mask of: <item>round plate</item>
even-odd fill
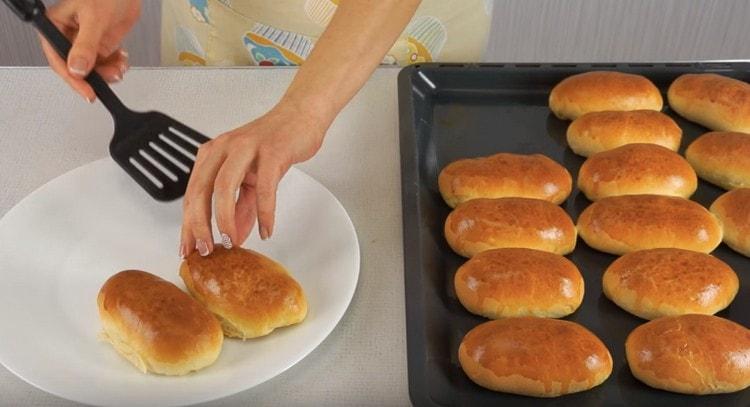
[[[181,223],[181,202],[161,203],[154,201],[108,158],[78,168],[48,183],[23,200],[0,220],[0,362],[19,377],[40,389],[71,400],[96,405],[184,405],[221,398],[252,387],[283,372],[315,349],[330,333],[346,311],[355,290],[359,273],[359,246],[353,225],[344,208],[326,188],[300,170],[292,168],[279,185],[274,236],[268,241],[260,241],[255,232],[245,245],[282,263],[301,284],[307,296],[309,311],[305,321],[295,326],[278,329],[266,337],[246,341],[227,339],[216,363],[202,370],[178,378],[140,373],[108,344],[96,339],[101,329],[96,304],[98,290],[108,277],[123,269],[140,269],[160,276],[184,289],[184,285],[179,277],[178,237]]]

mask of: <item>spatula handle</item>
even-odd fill
[[[46,38],[61,57],[66,61],[72,46],[70,42],[50,20],[46,17],[44,4],[39,0],[3,0],[14,12],[18,17],[24,21],[32,23],[41,34]],[[97,96],[112,114],[115,117],[125,115],[131,112],[120,100],[99,74],[92,70],[91,72],[85,79],[92,87]]]

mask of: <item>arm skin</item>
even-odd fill
[[[244,242],[249,235],[257,217],[261,239],[268,239],[273,231],[277,184],[292,164],[310,159],[320,148],[326,131],[337,115],[365,83],[410,20],[419,4],[420,0],[343,0],[329,25],[278,104],[267,113],[245,125],[221,135],[200,148],[183,205],[183,225],[181,236],[180,255],[184,257],[196,250],[202,255],[208,255],[214,249],[210,224],[212,208],[222,237],[222,244],[227,247]],[[214,197],[214,208],[210,207]]]

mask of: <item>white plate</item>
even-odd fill
[[[250,388],[279,374],[306,356],[326,338],[346,311],[355,290],[359,273],[359,248],[355,230],[344,208],[326,188],[300,170],[291,169],[280,184],[275,231],[272,240],[261,242],[256,234],[245,244],[283,263],[304,288],[310,306],[306,321],[296,326],[280,329],[261,339],[243,341],[227,340],[215,365],[183,377],[166,377],[142,374],[117,354],[110,345],[96,340],[100,327],[96,306],[97,291],[108,277],[123,269],[140,269],[159,275],[185,289],[179,277],[178,237],[181,215],[180,202],[166,204],[153,201],[108,158],[78,168],[48,183],[23,200],[0,220],[0,362],[19,377],[40,389],[68,399],[96,405],[161,406],[185,405],[220,398]]]

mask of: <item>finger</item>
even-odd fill
[[[240,191],[235,208],[236,233],[237,237],[236,244],[241,245],[246,241],[254,226],[257,214],[256,203],[255,186],[247,181],[247,177],[246,180],[240,187]]]
[[[91,104],[95,99],[95,94],[90,85],[83,80],[71,76],[64,61],[57,53],[47,40],[40,36],[41,45],[44,53],[52,70],[60,76],[69,86]]]
[[[237,192],[249,168],[250,163],[254,155],[252,152],[244,151],[242,154],[230,155],[224,162],[216,177],[214,184],[214,206],[217,225],[222,237],[222,244],[227,248],[232,248],[232,242],[239,242],[239,237],[236,230],[235,209]]]
[[[103,59],[97,62],[96,72],[106,80],[111,83],[121,81],[125,73],[129,67],[126,58],[121,53],[117,52],[105,59]]]
[[[187,228],[195,243],[194,247],[187,247],[189,241],[182,241],[186,251],[198,250],[202,256],[209,255],[213,248],[213,236],[211,232],[211,200],[214,181],[225,157],[221,151],[216,149],[215,141],[210,141],[199,148],[193,170],[187,188],[183,204],[183,228]]]
[[[261,239],[265,240],[271,237],[273,230],[275,214],[277,186],[281,178],[286,171],[282,164],[272,158],[265,158],[261,157],[258,163],[256,194],[257,215],[260,235]]]
[[[191,254],[195,250],[196,244],[195,240],[192,235],[191,229],[186,226],[188,224],[183,223],[180,236],[181,236],[180,243],[179,252],[179,256],[184,259]]]
[[[104,32],[107,27],[107,21],[91,8],[84,8],[77,14],[79,27],[78,32],[74,40],[69,54],[67,60],[68,70],[74,77],[83,78],[92,70],[96,62]]]

